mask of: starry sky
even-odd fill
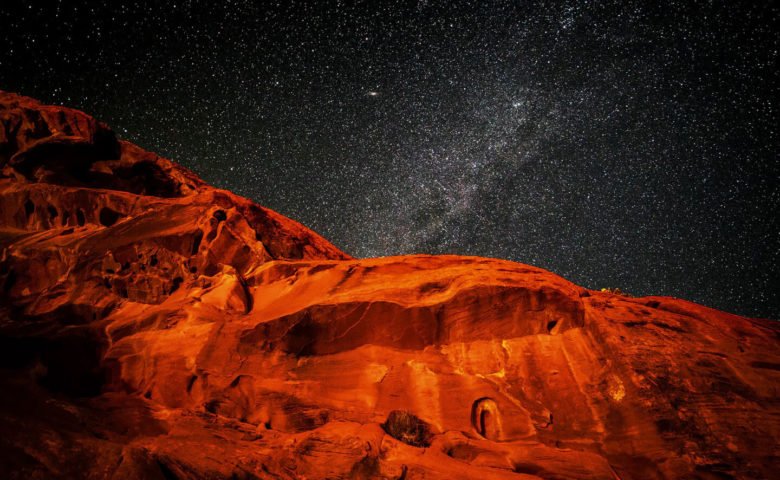
[[[480,255],[538,265],[587,288],[618,287],[635,295],[671,295],[742,315],[780,319],[780,236],[778,224],[780,170],[777,135],[777,6],[773,2],[569,1],[267,2],[153,2],[97,1],[23,2],[7,0],[0,5],[0,88],[85,111],[110,125],[120,137],[184,165],[215,186],[228,189],[303,223],[355,257],[416,253]]]

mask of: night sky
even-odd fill
[[[780,269],[778,123],[778,10],[775,2],[447,2],[234,2],[95,2],[4,2],[0,6],[0,88],[83,110],[112,126],[118,136],[188,167],[209,183],[247,197],[307,225],[356,258],[413,253],[452,253],[504,258],[543,267],[587,288],[618,287],[635,295],[671,295],[742,315],[780,319]]]

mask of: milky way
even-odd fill
[[[112,126],[120,137],[183,164],[215,186],[232,190],[304,223],[350,254],[360,257],[413,253],[451,253],[505,258],[545,268],[587,288],[618,287],[636,295],[671,295],[744,315],[780,318],[780,243],[777,211],[780,206],[777,126],[777,11],[770,2],[616,2],[486,2],[284,3],[259,7],[254,2],[219,2],[219,7],[182,2],[161,6],[131,2],[64,2],[43,8],[5,2],[0,7],[3,47],[0,53],[0,88],[84,110]]]

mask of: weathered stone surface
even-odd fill
[[[512,262],[472,257],[422,255],[354,260],[302,225],[239,197],[208,186],[182,167],[116,139],[106,126],[75,110],[41,105],[30,99],[0,92],[0,363],[3,395],[0,399],[0,469],[10,478],[347,478],[550,479],[771,478],[778,462],[776,447],[780,433],[780,328],[773,321],[742,318],[665,296],[637,298],[583,289],[544,270]]]

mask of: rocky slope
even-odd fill
[[[247,200],[209,186],[182,167],[116,138],[109,128],[83,113],[0,91],[0,384],[0,469],[7,478],[181,479],[188,478],[336,479],[340,478],[553,479],[773,478],[777,473],[780,432],[780,328],[773,321],[742,318],[668,297],[635,298],[583,289],[541,268],[486,258],[424,255],[355,260],[299,224]]]

